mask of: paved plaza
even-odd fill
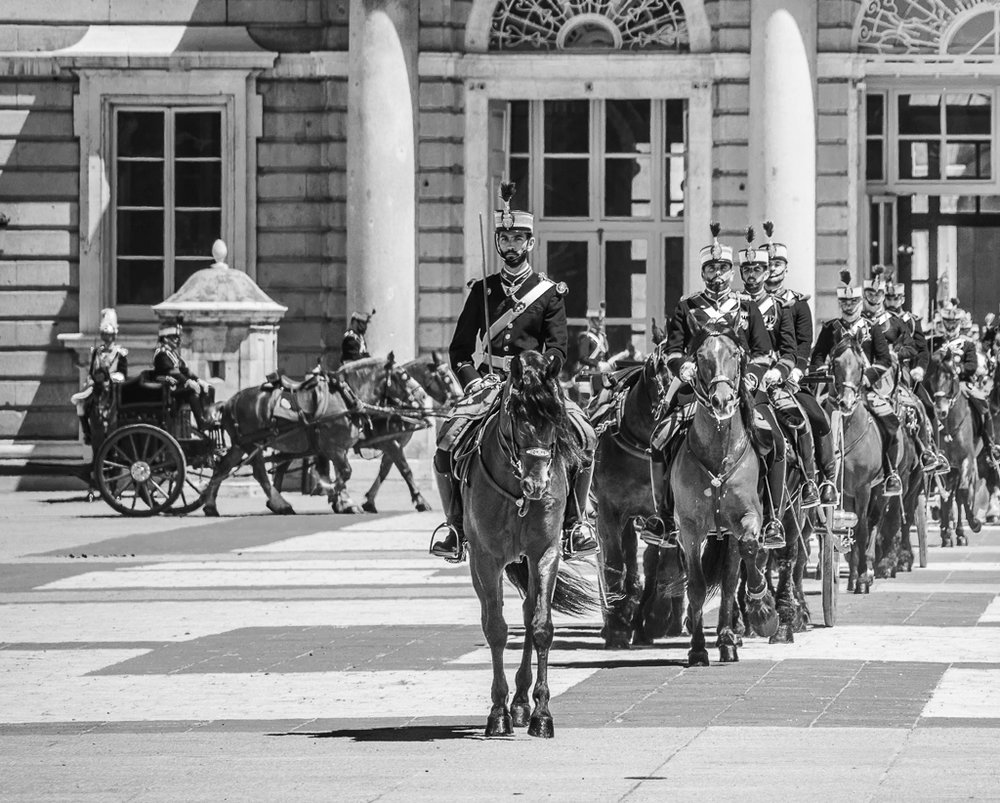
[[[841,594],[839,625],[799,634],[790,646],[747,638],[737,664],[687,669],[685,637],[623,652],[603,650],[598,619],[558,619],[551,672],[556,739],[482,738],[492,677],[467,566],[453,567],[425,553],[438,513],[414,514],[400,482],[392,480],[384,487],[378,515],[333,516],[321,498],[289,495],[299,516],[272,517],[257,494],[220,498],[221,518],[124,519],[78,492],[4,493],[0,525],[0,799],[13,800],[433,800],[502,799],[600,800],[689,799],[801,800],[1000,799],[1000,528],[986,528],[968,547],[942,550],[932,532],[928,568],[877,583],[869,597]],[[512,626],[510,665],[518,660],[523,631]],[[520,620],[516,593],[508,588],[508,620]],[[809,601],[819,617],[818,582],[808,581]]]

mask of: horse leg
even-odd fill
[[[532,640],[535,648],[537,665],[537,676],[533,692],[534,706],[529,722],[528,736],[550,738],[554,736],[553,720],[549,710],[550,692],[547,678],[548,658],[554,634],[551,603],[555,588],[561,550],[561,546],[558,541],[547,549],[536,563],[529,559],[529,588],[535,590],[535,607],[533,613],[531,627]]]
[[[737,638],[733,630],[734,611],[740,572],[739,550],[734,535],[730,534],[725,537],[725,560],[722,578],[720,604],[718,616],[717,637],[716,644],[720,653],[720,662],[738,662]]]
[[[531,638],[532,624],[536,603],[536,595],[530,582],[522,606],[524,633],[521,662],[515,677],[515,693],[510,708],[513,726],[519,728],[528,726],[531,714],[531,707],[529,703],[529,691],[533,680],[531,659],[534,649],[533,639]]]
[[[811,534],[812,525],[806,518],[801,538],[797,550],[797,556],[793,568],[793,593],[797,602],[799,613],[798,621],[793,628],[795,632],[805,632],[812,625],[811,614],[802,584],[808,560],[806,545]]]
[[[688,576],[688,609],[687,626],[691,635],[688,662],[689,667],[709,666],[709,658],[705,645],[703,625],[703,608],[706,595],[706,583],[701,564],[701,556],[702,538],[682,532],[682,540],[687,558]]]
[[[386,479],[393,465],[393,460],[388,453],[388,444],[383,450],[378,473],[368,491],[365,495],[365,501],[362,505],[362,509],[366,512],[375,514],[379,512],[375,504],[375,499],[381,486]]]
[[[491,694],[492,706],[485,729],[485,736],[512,735],[513,727],[507,701],[509,690],[503,666],[503,653],[508,639],[508,627],[502,612],[503,605],[501,579],[503,566],[498,560],[487,554],[480,554],[476,549],[470,553],[470,564],[473,584],[480,601],[482,629],[491,651],[493,678]]]
[[[296,513],[291,505],[283,497],[271,483],[267,471],[263,455],[258,451],[251,460],[251,465],[254,477],[258,482],[268,498],[266,505],[269,510],[280,515],[287,515]]]
[[[598,531],[601,548],[599,559],[609,601],[604,611],[604,625],[602,632],[606,649],[628,649],[632,638],[633,622],[639,610],[638,594],[630,593],[628,578],[630,568],[627,549],[625,545],[626,539],[637,540],[630,520],[610,508],[610,500],[598,504]]]
[[[412,471],[405,456],[402,443],[398,441],[393,441],[389,448],[393,459],[393,463],[403,478],[409,490],[412,502],[417,512],[425,512],[431,510],[430,505],[425,500],[415,482]]]
[[[894,576],[896,564],[898,559],[895,541],[901,526],[902,510],[902,497],[889,499],[885,514],[878,529],[878,536],[874,544],[876,548],[880,547],[878,559],[874,571],[874,577],[884,579]]]
[[[346,450],[340,449],[335,449],[325,455],[329,459],[334,471],[335,477],[328,498],[334,513],[361,514],[361,508],[354,503],[347,491],[346,486],[352,474],[352,470],[348,459]]]
[[[769,590],[763,569],[767,559],[767,551],[759,548],[756,539],[746,538],[740,540],[739,548],[743,564],[747,573],[747,621],[751,631],[768,638],[776,633],[779,623],[774,598]]]
[[[213,474],[205,493],[205,503],[203,507],[204,515],[210,517],[215,517],[219,515],[217,508],[217,494],[223,481],[227,477],[239,466],[244,454],[243,450],[234,442],[230,448],[214,467]]]

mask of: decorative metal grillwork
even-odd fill
[[[982,5],[984,10],[1000,5],[996,0],[866,0],[862,18],[857,30],[857,48],[863,52],[890,54],[940,54],[943,36],[951,27],[956,17],[964,12]]]
[[[680,0],[499,0],[493,15],[490,33],[490,50],[555,50],[593,48],[637,50],[642,49],[664,49],[683,51],[689,48],[687,21]]]

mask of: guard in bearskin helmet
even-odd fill
[[[350,362],[370,357],[365,337],[371,319],[375,312],[374,308],[370,313],[353,312],[350,319],[349,327],[345,333],[342,341],[340,363],[344,365]]]
[[[774,225],[771,221],[764,221],[763,227],[768,240],[762,246],[767,251],[769,272],[765,282],[765,289],[787,310],[792,322],[792,328],[795,339],[795,366],[789,373],[786,387],[792,393],[808,420],[813,442],[815,458],[814,464],[818,469],[816,478],[822,480],[818,488],[820,505],[834,505],[839,502],[835,482],[836,468],[830,421],[814,395],[801,389],[799,383],[808,367],[814,336],[812,312],[809,303],[809,296],[784,286],[788,265],[788,249],[785,243],[773,241]]]
[[[891,353],[882,326],[873,324],[862,315],[862,293],[853,285],[850,271],[841,271],[842,286],[836,289],[841,317],[826,322],[821,329],[811,356],[811,370],[823,370],[835,346],[846,336],[851,336],[859,345],[867,358],[869,365],[864,372],[865,404],[874,418],[882,435],[885,448],[882,455],[882,466],[885,479],[883,493],[886,497],[901,495],[902,485],[896,467],[899,461],[899,421],[889,400],[875,390],[879,382],[892,368]]]
[[[680,300],[669,323],[664,347],[667,365],[676,378],[668,403],[668,412],[651,437],[651,480],[655,508],[659,513],[646,519],[639,536],[647,543],[662,548],[678,548],[679,531],[674,514],[673,493],[665,479],[667,470],[694,414],[694,394],[690,387],[698,371],[688,349],[707,322],[725,321],[734,329],[749,357],[749,370],[744,379],[755,393],[755,408],[766,423],[766,428],[757,427],[754,442],[767,445],[764,523],[761,534],[763,548],[772,549],[784,546],[785,540],[779,514],[783,506],[785,487],[785,441],[761,385],[783,382],[787,377],[788,364],[772,364],[771,339],[758,307],[749,296],[732,291],[733,249],[718,242],[720,225],[714,221],[710,226],[714,241],[700,251],[701,268],[705,289]]]
[[[499,272],[470,283],[471,290],[459,317],[449,351],[451,365],[467,397],[490,388],[493,396],[499,393],[512,359],[522,352],[532,350],[562,361],[566,360],[568,339],[564,298],[568,290],[567,286],[533,270],[528,258],[536,243],[533,233],[533,216],[530,212],[511,209],[510,203],[515,191],[514,183],[502,183],[500,190],[502,208],[494,212],[494,245],[504,264]],[[443,531],[443,537],[431,544],[430,553],[452,561],[460,561],[464,553],[463,507],[458,481],[454,475],[449,446],[443,448],[440,439],[434,462],[443,507],[449,517],[435,532]],[[583,514],[587,507],[596,437],[591,427],[587,438],[588,460],[571,481],[574,491],[568,500],[564,520],[564,556],[569,559],[596,554],[598,545],[593,528]],[[584,428],[590,427],[581,411],[575,420]],[[477,350],[482,358],[477,366],[475,357]],[[566,402],[572,409],[579,410],[572,402]]]
[[[198,378],[182,358],[180,352],[182,333],[181,321],[162,324],[158,332],[158,342],[153,357],[153,370],[156,380],[168,383],[174,398],[189,405],[199,431],[207,435],[206,411],[214,399],[214,388],[206,381]]]
[[[75,404],[82,428],[85,443],[91,443],[91,408],[101,393],[111,385],[124,382],[128,375],[128,350],[115,342],[119,331],[116,311],[112,308],[102,309],[99,330],[101,343],[91,348],[88,376],[85,386],[81,391],[71,396],[71,401]]]

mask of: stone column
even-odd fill
[[[377,310],[366,336],[371,353],[382,356],[393,349],[400,360],[407,360],[416,354],[416,308],[417,304],[415,128],[415,110],[417,106],[417,4],[407,0],[350,0],[349,79],[347,126],[347,312]]]
[[[816,297],[816,182],[817,178],[816,97],[817,3],[813,0],[755,0],[751,5],[750,133],[749,154],[750,224],[762,235],[760,223],[768,218],[775,223],[775,239],[789,247],[789,268],[786,285]]]

